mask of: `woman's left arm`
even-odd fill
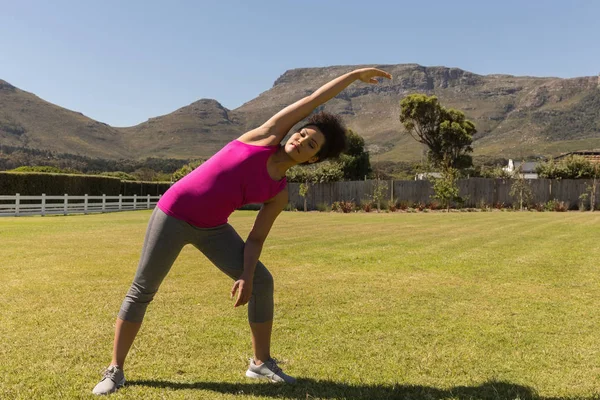
[[[269,201],[265,202],[258,214],[253,227],[245,243],[244,250],[244,270],[241,276],[234,284],[231,291],[231,298],[235,296],[236,291],[238,291],[238,297],[233,307],[237,307],[247,303],[251,297],[254,272],[262,250],[265,241],[275,220],[288,203],[288,191],[287,187]]]
[[[338,77],[327,83],[310,95],[299,100],[283,109],[273,116],[261,126],[242,135],[243,139],[249,142],[262,141],[267,141],[272,145],[279,144],[294,125],[311,114],[314,109],[323,104],[334,97],[353,82],[357,80],[372,84],[378,84],[377,78],[380,77],[391,79],[392,77],[389,73],[375,68],[358,69]]]

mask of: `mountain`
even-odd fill
[[[117,129],[84,116],[83,114],[65,109],[45,101],[30,93],[21,90],[0,79],[0,144],[46,150],[63,153],[70,153],[102,158],[125,158],[129,156],[124,139],[123,133]]]
[[[598,76],[567,79],[547,77],[521,77],[506,75],[479,75],[456,68],[422,66],[415,64],[377,65],[395,77],[376,86],[355,82],[320,109],[340,114],[349,128],[363,136],[375,161],[410,161],[419,159],[423,150],[404,130],[398,118],[400,100],[408,94],[417,92],[436,95],[444,106],[461,110],[474,122],[478,131],[474,138],[474,156],[517,157],[537,155],[553,155],[568,151],[600,148],[600,81]],[[155,157],[189,158],[208,157],[229,141],[246,131],[260,125],[280,109],[309,94],[328,81],[359,66],[333,66],[321,68],[306,68],[289,70],[276,80],[272,88],[234,110],[228,110],[215,100],[202,99],[166,115],[157,117],[132,127],[114,128],[45,101],[0,80],[0,140],[7,145],[28,147],[105,158],[132,158]]]
[[[143,123],[132,127],[119,129],[135,155],[180,158],[190,158],[207,157],[215,153],[228,142],[243,134],[243,123],[236,118],[232,113],[215,100],[207,99],[201,99],[170,114],[150,119]]]

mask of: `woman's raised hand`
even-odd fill
[[[362,81],[367,83],[376,84],[379,82],[375,77],[382,77],[392,79],[392,75],[382,70],[374,68],[363,68],[365,69],[360,69],[353,71],[358,74],[358,79]]]

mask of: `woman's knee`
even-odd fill
[[[146,288],[134,282],[127,293],[123,301],[118,315],[121,319],[132,322],[141,322],[145,314],[148,305],[153,299],[158,290]]]
[[[253,287],[254,291],[258,291],[260,289],[261,292],[268,292],[272,293],[274,286],[274,280],[272,274],[268,270],[263,264],[259,262],[255,271],[253,282]]]
[[[131,286],[126,296],[127,299],[134,303],[148,304],[153,300],[159,288],[152,288],[141,285],[136,282],[134,282]]]

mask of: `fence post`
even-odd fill
[[[102,197],[102,210],[101,210],[103,214],[105,212],[106,202],[106,194],[103,194]]]
[[[15,216],[19,216],[20,208],[20,194],[18,193],[16,193],[15,211]]]
[[[137,194],[134,194],[133,205],[133,209],[136,210],[137,198]]]
[[[150,209],[150,194],[147,194],[147,209]]]
[[[64,194],[63,212],[64,213],[62,214],[66,216],[68,213],[68,194]]]
[[[44,216],[45,216],[46,210],[46,195],[44,192],[42,195],[41,211],[41,215]]]
[[[84,214],[87,214],[88,212],[88,194],[85,194],[84,197]]]
[[[118,209],[120,212],[122,209],[122,194],[119,194]]]
[[[391,192],[391,198],[390,200],[393,204],[394,200],[394,189],[393,180],[394,179],[390,180]]]

